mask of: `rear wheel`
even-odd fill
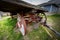
[[[42,23],[46,24],[47,18],[45,13],[39,13],[39,17],[43,18],[41,19],[41,23]]]

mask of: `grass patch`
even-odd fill
[[[42,27],[37,28],[39,29],[34,30],[30,33],[26,36],[28,36],[30,40],[53,40],[51,38]]]
[[[23,40],[24,37],[22,36],[20,32],[16,33],[14,30],[17,20],[16,18],[13,19],[9,18],[5,18],[2,20],[0,20],[0,40]],[[28,34],[27,35],[29,39],[30,40],[50,40],[50,37],[42,27],[37,28],[39,29],[34,30]]]
[[[5,20],[1,20],[0,23],[0,40],[20,40],[21,39],[22,40],[22,35],[19,33],[14,32],[14,29],[17,21],[15,20],[17,19],[6,18]]]
[[[53,14],[55,15],[48,16],[48,18],[47,22],[50,22],[47,24],[51,24],[51,27],[56,30],[56,31],[60,33],[60,15],[58,14]],[[57,40],[60,40],[60,37],[56,37],[59,39]]]
[[[49,16],[47,22],[48,22],[53,25],[50,25],[56,30],[59,32],[60,32],[60,28],[59,30],[60,26],[60,15],[57,14]]]

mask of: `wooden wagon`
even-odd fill
[[[23,30],[24,33],[21,34],[25,35],[26,32],[26,26],[27,26],[27,24],[31,23],[31,22],[36,22],[37,23],[37,22],[41,22],[41,21],[43,17],[41,15],[44,15],[45,17],[44,18],[46,19],[44,21],[43,23],[46,23],[46,20],[47,20],[46,16],[44,12],[46,12],[47,11],[37,6],[30,4],[23,1],[22,0],[0,0],[0,11],[3,11],[3,12],[10,12],[11,15],[13,19],[13,15],[17,15],[17,19],[18,21],[17,21],[17,25],[20,28],[20,30],[22,30],[21,28],[23,28],[24,27],[24,30]],[[23,26],[23,27],[20,26]],[[23,26],[24,25],[24,26]],[[25,30],[25,31],[24,31]]]

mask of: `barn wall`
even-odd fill
[[[44,8],[49,11],[50,11],[50,7],[52,6],[48,5],[43,7]]]
[[[43,7],[45,9],[49,11],[45,14],[51,15],[49,14],[54,14],[58,13],[58,10],[59,8],[52,5],[47,5]],[[60,11],[59,10],[59,12],[60,12]]]
[[[52,12],[54,13],[58,13],[58,7],[52,6]]]
[[[60,14],[60,7],[58,10],[58,14]]]
[[[58,8],[52,5],[52,9],[51,12],[56,13]],[[48,6],[44,6],[44,8],[48,10],[50,13],[51,5]]]

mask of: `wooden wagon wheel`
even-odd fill
[[[41,24],[46,27],[56,34],[58,36],[60,36],[60,33],[55,30],[51,27],[47,25],[47,18],[45,13],[40,13],[39,16],[42,17],[42,21],[45,17],[44,23]]]
[[[41,17],[42,18],[40,22],[43,24],[46,24],[47,18],[45,13],[39,13],[39,17]]]

